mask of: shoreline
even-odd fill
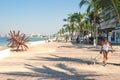
[[[28,46],[32,46],[38,44],[42,44],[46,42],[45,40],[40,40],[42,41],[38,40],[40,41],[30,41],[26,43]],[[6,45],[8,44],[3,44],[5,45],[0,45],[0,50],[4,49],[5,48],[10,48]]]
[[[27,46],[33,46],[38,44],[42,44],[45,43],[45,40],[40,40],[42,41],[32,41],[27,43]]]
[[[2,45],[4,46],[0,46],[0,60],[4,59],[5,58],[10,56],[10,54],[14,52],[11,52],[11,48],[6,45]],[[43,41],[37,41],[29,42],[28,41],[27,46],[30,47],[40,44],[44,44],[45,42],[45,40],[41,40]],[[51,51],[52,51],[52,50],[51,49]],[[17,53],[18,53],[18,52],[17,51]]]

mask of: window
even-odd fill
[[[120,27],[120,23],[117,22],[116,25],[116,27]]]

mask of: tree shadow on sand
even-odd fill
[[[83,48],[92,49],[96,48],[91,44],[87,44],[81,43],[77,43],[73,41],[72,43],[71,41],[72,45],[73,45],[77,47],[78,48]]]
[[[69,48],[82,49],[82,48],[93,49],[95,48],[93,45],[89,44],[77,43],[73,41],[73,42],[70,43],[73,45],[63,45],[56,47],[59,48]]]
[[[30,60],[34,61],[32,60],[39,61],[56,61],[69,62],[73,62],[86,64],[90,65],[91,63],[90,58],[88,59],[76,58],[64,57],[51,54],[49,55],[53,57],[37,57],[33,59],[27,59]]]
[[[52,79],[52,80],[95,80],[94,77],[96,77],[96,76],[101,76],[101,75],[96,75],[96,73],[95,72],[85,72],[85,71],[83,72],[82,70],[81,72],[77,72],[74,68],[71,68],[63,64],[58,64],[56,66],[53,66],[57,68],[64,70],[64,71],[59,71],[60,70],[55,69],[48,66],[37,67],[29,64],[25,64],[25,68],[26,68],[32,71],[32,72],[9,72],[9,73],[1,73],[6,75],[15,76],[15,77],[24,77],[27,76],[28,77],[34,78],[34,77],[37,78],[36,80],[46,80],[47,79],[47,80],[51,80]],[[69,72],[69,74],[67,73],[66,72]],[[64,71],[66,71],[65,73]],[[22,78],[21,79],[22,79]]]
[[[108,64],[116,66],[120,66],[120,63],[106,63]]]

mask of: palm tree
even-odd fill
[[[91,24],[91,26],[93,21],[94,19],[94,12],[92,11],[88,13],[87,14],[87,18],[86,19],[87,23]],[[96,17],[96,24],[100,25],[100,18],[98,14]],[[92,26],[91,27],[91,31],[93,34],[94,31],[93,26]]]
[[[88,12],[84,18],[84,28],[83,26],[85,33],[86,31],[86,35],[92,34],[90,35],[94,34],[94,29],[92,25],[92,21],[94,20],[93,13],[94,12],[89,12],[89,14]],[[92,36],[88,36],[91,38],[92,40]],[[88,39],[88,43],[89,43],[89,37]],[[97,24],[97,20],[96,18],[96,22]],[[90,41],[92,43],[91,41],[93,40]]]
[[[69,14],[67,19],[62,20],[68,22],[68,24],[66,25],[69,30],[71,34],[71,39],[72,41],[73,34],[75,29],[74,24],[75,19],[73,14]]]
[[[71,29],[69,25],[70,24],[66,24],[62,26],[65,27],[65,32],[67,33],[68,32],[70,36],[71,32]]]
[[[98,6],[102,8],[102,9],[107,8],[113,6],[113,7],[115,10],[118,17],[120,23],[120,0],[96,0],[98,4]]]
[[[81,24],[83,20],[84,16],[84,14],[78,13],[74,13],[73,16],[74,14],[75,24],[76,22],[76,27],[79,31],[79,33],[80,37],[81,37],[83,33],[82,34],[83,30],[82,28],[83,26]]]
[[[96,0],[99,2],[97,2],[100,8],[101,6],[102,9],[107,8],[113,6],[113,8],[114,8],[118,18],[118,22],[120,23],[120,0]]]
[[[63,28],[62,27],[61,32],[64,36],[65,32],[65,29]]]
[[[111,0],[113,5],[118,17],[119,21],[120,24],[120,0]]]
[[[63,29],[62,27],[59,32],[60,36],[64,35],[65,31],[64,27]]]
[[[76,29],[74,31],[77,36],[80,29],[79,28],[79,27],[78,25],[77,27],[76,23],[74,28]]]
[[[96,2],[98,6],[99,7],[103,9],[105,8],[109,8],[109,7],[113,6],[113,7],[115,10],[118,17],[119,23],[120,21],[120,0],[96,0]]]
[[[93,23],[94,31],[94,46],[97,42],[95,38],[97,38],[96,31],[96,20],[98,13],[98,12],[100,9],[98,6],[98,2],[96,2],[100,0],[81,0],[80,5],[80,9],[82,5],[83,7],[84,4],[88,4],[87,12],[93,11],[93,21],[94,25]],[[97,48],[97,45],[96,46]]]

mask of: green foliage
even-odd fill
[[[118,11],[120,11],[120,0],[113,0],[114,3]]]
[[[120,0],[111,0],[115,10],[116,10],[116,12],[118,17],[118,21],[120,24]]]
[[[68,23],[62,26],[65,28],[63,28],[58,32],[62,34],[63,34],[67,32],[69,32],[70,35],[73,35],[74,31],[75,33],[79,32],[80,32],[80,33],[85,34],[81,32],[83,32],[86,31],[87,33],[91,33],[90,32],[95,34],[96,30],[95,32],[96,28],[96,24],[100,24],[100,19],[98,13],[99,12],[104,9],[109,8],[111,6],[113,6],[115,9],[119,18],[120,21],[120,15],[119,17],[120,13],[120,0],[81,0],[81,2],[79,4],[80,9],[82,6],[87,4],[88,5],[87,10],[88,11],[84,14],[78,13],[69,14],[67,18],[62,20]],[[94,36],[95,38],[95,35]]]

